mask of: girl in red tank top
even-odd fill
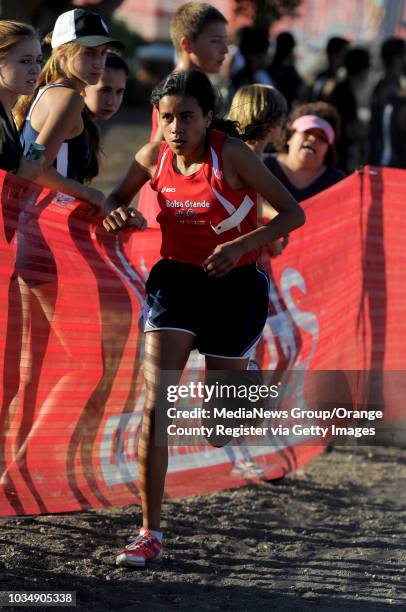
[[[257,192],[251,188],[232,189],[225,180],[222,165],[222,150],[226,134],[215,130],[209,130],[205,160],[195,172],[186,176],[179,174],[174,168],[174,153],[166,142],[161,147],[155,174],[151,181],[151,187],[156,191],[160,210],[157,219],[161,226],[162,234],[161,256],[166,258],[202,266],[216,246],[254,230],[257,226]],[[254,250],[243,255],[236,265],[242,265],[255,262],[258,253]]]
[[[172,73],[152,94],[152,102],[159,112],[160,127],[166,142],[146,144],[137,154],[126,176],[110,197],[111,208],[118,207],[103,221],[107,231],[116,231],[133,223],[140,227],[142,215],[129,206],[136,192],[149,180],[158,197],[160,207],[159,220],[162,232],[162,258],[152,269],[146,286],[149,311],[145,326],[145,367],[146,399],[139,450],[139,482],[144,524],[139,535],[117,555],[117,564],[137,567],[162,557],[162,534],[160,530],[161,505],[168,459],[166,426],[156,429],[162,436],[157,445],[155,423],[168,424],[167,411],[171,406],[167,399],[168,384],[176,386],[192,349],[196,348],[204,355],[207,370],[246,371],[250,353],[261,335],[268,313],[268,281],[265,273],[255,266],[257,250],[304,224],[304,213],[296,202],[249,147],[239,140],[212,129],[215,123],[216,95],[208,78],[199,71]],[[278,215],[265,226],[257,227],[257,194],[273,204]],[[218,447],[230,440],[217,437],[208,439]]]

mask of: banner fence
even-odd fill
[[[137,446],[145,393],[142,371],[143,337],[140,326],[146,279],[153,264],[159,259],[160,230],[127,231],[111,236],[95,220],[91,207],[0,171],[1,202],[0,235],[0,364],[2,375],[0,425],[0,516],[83,510],[139,502],[137,482]],[[283,386],[294,372],[333,371],[350,389],[352,401],[359,406],[372,405],[384,409],[387,421],[400,420],[404,417],[403,400],[406,385],[402,372],[406,358],[406,253],[404,247],[404,171],[367,167],[304,203],[308,223],[292,234],[288,248],[274,261],[264,252],[260,264],[271,276],[269,318],[254,357],[263,371],[277,371]],[[248,447],[242,443],[224,448],[201,445],[171,446],[166,495],[181,496],[241,485],[252,479],[279,477],[312,459],[329,443],[308,435],[305,443],[293,437],[272,436],[264,446]],[[187,384],[201,374],[204,360],[193,352],[182,380]],[[300,384],[295,391],[295,401],[304,395]],[[247,458],[255,462],[253,471],[246,470]],[[351,377],[344,372],[359,373]]]

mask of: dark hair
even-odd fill
[[[387,68],[391,67],[394,59],[398,57],[404,57],[406,47],[405,42],[403,39],[396,37],[391,37],[384,41],[381,47],[381,57],[384,64]]]
[[[196,70],[191,71],[177,72],[173,72],[154,88],[150,98],[152,105],[158,109],[160,100],[165,96],[170,95],[175,95],[190,96],[195,98],[202,109],[204,115],[207,115],[209,111],[213,111],[214,116],[218,109],[219,101],[219,97],[207,76],[203,73]]]
[[[238,31],[238,46],[242,55],[247,56],[255,54],[261,54],[266,52],[269,46],[269,37],[267,28],[263,27],[257,27],[245,26]]]
[[[222,112],[223,102],[220,93],[216,91],[209,79],[203,72],[195,70],[183,72],[172,72],[166,79],[156,86],[152,92],[150,100],[153,106],[159,110],[159,102],[164,96],[179,95],[193,97],[197,102],[201,108],[204,115],[207,115],[211,110],[213,113],[213,118],[209,129],[216,129],[224,132],[231,136],[240,137],[236,122],[224,119],[218,115]]]
[[[315,102],[301,105],[291,112],[288,118],[287,122],[282,131],[281,138],[277,146],[278,152],[288,152],[288,142],[295,131],[291,126],[295,120],[304,115],[315,115],[327,121],[333,129],[335,134],[335,142],[329,146],[325,156],[324,163],[329,166],[335,166],[337,163],[337,153],[335,145],[340,135],[340,117],[335,107],[325,102]]]
[[[109,51],[106,56],[105,69],[122,70],[128,77],[129,73],[129,67],[127,63],[121,56],[116,53]]]
[[[347,39],[337,36],[331,37],[328,41],[326,48],[326,52],[329,57],[337,54],[341,52],[345,48],[349,45],[349,41]]]
[[[360,47],[354,47],[347,52],[345,57],[344,64],[347,71],[348,75],[355,76],[363,72],[370,67],[370,55],[367,49]]]
[[[295,39],[292,33],[287,31],[284,31],[279,34],[276,39],[276,48],[275,52],[274,61],[276,60],[283,61],[292,51],[296,45]]]
[[[102,152],[100,141],[100,130],[93,119],[89,110],[85,105],[82,115],[85,131],[88,139],[89,153],[85,169],[85,183],[89,182],[98,175],[99,171],[100,159]]]

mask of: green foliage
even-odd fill
[[[253,16],[253,26],[264,26],[268,27],[273,23],[286,16],[293,16],[297,14],[297,10],[303,0],[236,0],[237,6],[236,10],[237,14],[241,14]]]

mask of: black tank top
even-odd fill
[[[23,154],[23,150],[16,127],[13,122],[11,122],[1,102],[0,103],[0,168],[9,172],[15,172],[18,168],[20,160]]]
[[[83,183],[87,175],[87,170],[91,162],[91,158],[88,135],[85,126],[83,130],[78,136],[65,140],[58,151],[54,164],[58,172],[63,176],[77,181]],[[31,106],[23,127],[21,135],[25,153],[27,152],[32,142],[36,141],[38,133],[31,125],[31,116],[36,104],[47,89],[58,87],[66,87],[66,85],[55,83],[40,89],[34,101]]]

